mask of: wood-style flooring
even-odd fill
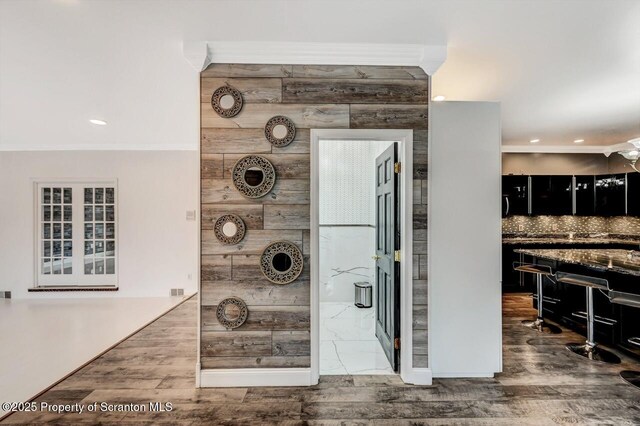
[[[50,404],[65,404],[101,402],[128,403],[172,402],[172,412],[58,414],[38,412],[12,414],[1,423],[11,424],[75,424],[84,423],[107,424],[265,424],[331,424],[439,425],[478,424],[483,425],[640,424],[640,391],[624,383],[617,375],[620,370],[630,368],[640,369],[640,364],[625,357],[622,365],[606,365],[587,361],[572,354],[563,347],[566,342],[584,340],[581,336],[566,330],[562,334],[540,336],[520,325],[520,321],[534,316],[530,298],[523,295],[504,296],[504,372],[493,378],[467,379],[436,379],[431,387],[406,386],[395,376],[323,376],[319,385],[306,388],[262,388],[194,389],[194,368],[196,356],[196,299],[192,298],[37,398]]]

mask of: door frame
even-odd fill
[[[400,200],[401,206],[399,219],[401,228],[400,259],[400,337],[401,341],[400,366],[399,376],[405,383],[422,384],[431,384],[431,375],[420,372],[413,368],[412,357],[413,350],[412,333],[413,299],[412,295],[413,279],[413,130],[409,129],[311,129],[310,139],[311,185],[310,213],[311,225],[310,233],[311,277],[310,311],[311,333],[310,349],[311,359],[311,384],[317,384],[319,380],[320,346],[320,322],[319,315],[320,305],[319,292],[320,288],[319,275],[319,183],[320,179],[319,152],[319,140],[347,140],[352,139],[365,140],[398,141],[398,160],[401,164],[400,183]]]

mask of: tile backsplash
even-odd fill
[[[640,218],[622,216],[618,217],[580,216],[512,216],[502,219],[502,230],[503,234],[565,234],[569,233],[582,234],[588,234],[601,233],[627,235],[640,235]]]

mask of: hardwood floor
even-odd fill
[[[522,295],[504,296],[504,373],[485,379],[436,379],[431,387],[405,386],[397,376],[323,376],[319,385],[307,388],[266,388],[194,389],[194,368],[196,356],[196,299],[192,298],[37,398],[37,403],[64,404],[103,402],[119,404],[159,402],[172,402],[172,412],[45,413],[16,413],[4,419],[3,424],[73,424],[84,423],[107,424],[271,424],[370,424],[403,425],[432,424],[442,425],[475,424],[481,425],[640,424],[640,391],[624,383],[618,376],[619,371],[629,368],[640,369],[640,364],[623,356],[623,364],[613,366],[590,362],[574,355],[563,347],[566,342],[584,340],[581,336],[566,330],[561,334],[539,336],[520,325],[520,321],[534,316],[530,298]]]

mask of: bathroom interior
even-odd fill
[[[319,216],[320,232],[319,272],[320,276],[320,375],[395,374],[375,334],[375,312],[376,306],[375,269],[375,161],[377,156],[395,142],[388,141],[353,140],[319,140],[320,162],[319,184],[320,208]],[[363,308],[356,306],[355,283],[367,283],[371,285],[371,305],[365,301]]]

